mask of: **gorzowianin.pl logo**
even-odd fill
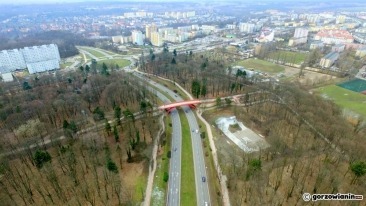
[[[328,194],[316,194],[304,193],[303,196],[302,195],[304,201],[312,201],[331,200],[363,200],[363,195],[357,195],[350,193],[346,193]]]

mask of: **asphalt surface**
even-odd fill
[[[202,205],[204,206],[206,202],[210,205],[210,198],[209,194],[208,181],[207,177],[202,144],[199,131],[199,127],[195,116],[192,110],[187,106],[182,106],[188,121],[191,133],[192,144],[194,165],[195,182],[196,186],[197,205],[201,206]],[[169,189],[168,194],[167,205],[179,205],[175,200],[173,203],[173,200],[179,199],[180,193],[180,169],[176,179],[169,179]],[[165,92],[165,94],[169,95],[176,101],[184,101],[179,95],[175,93],[171,90],[164,86],[144,77],[141,77],[160,90]],[[171,167],[175,167],[179,164],[179,170],[181,163],[180,164],[181,153],[180,155],[181,147],[181,137],[178,144],[174,144],[174,134],[177,132],[173,126],[172,157],[173,158],[175,151],[175,147],[179,153],[179,163],[173,161],[175,160],[171,159]],[[178,190],[174,191],[171,186],[178,186],[178,184],[174,184],[174,181],[178,181],[178,175],[179,177],[179,186]],[[171,113],[172,114],[177,112],[175,108]],[[174,177],[174,173],[170,173],[170,178],[172,174]],[[180,130],[180,136],[181,134],[181,127]],[[142,75],[136,75],[140,77]],[[205,178],[205,181],[202,179]],[[179,113],[178,116],[179,119]]]
[[[172,122],[172,133],[171,154],[169,172],[168,188],[167,199],[167,205],[172,206],[180,206],[180,197],[181,175],[181,162],[182,132],[180,118],[177,109],[173,109],[170,114]],[[155,93],[159,99],[166,103],[171,103],[170,99],[168,99],[165,95],[151,87],[148,87],[149,91]],[[134,75],[146,81],[155,86],[157,86],[155,83],[138,74],[134,73]]]

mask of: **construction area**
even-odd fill
[[[222,117],[218,118],[215,122],[218,128],[234,143],[241,149],[245,152],[249,153],[261,150],[266,148],[270,145],[260,136],[254,132],[250,129],[244,126],[242,122],[238,122],[235,116],[231,116],[233,117]]]

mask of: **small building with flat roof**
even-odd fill
[[[328,68],[332,66],[339,57],[339,53],[337,52],[331,52],[329,53],[321,59],[320,64],[323,68]]]

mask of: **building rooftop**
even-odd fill
[[[332,52],[328,53],[326,56],[322,57],[325,59],[329,59],[334,61],[338,59],[339,55],[339,53],[337,52]]]
[[[353,39],[353,37],[351,33],[345,30],[330,29],[328,30],[322,30],[317,33],[316,36],[328,38],[332,38],[345,39]]]

